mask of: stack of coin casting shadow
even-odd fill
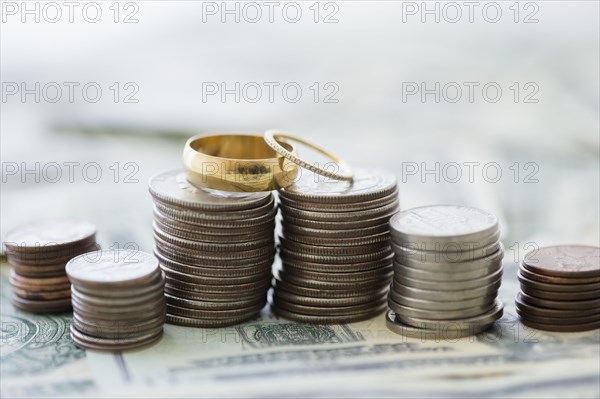
[[[380,170],[356,169],[353,182],[332,180],[304,170],[296,183],[279,191],[282,226],[280,245],[281,266],[276,272],[276,278],[271,307],[275,314],[295,321],[314,323],[348,323],[370,318],[385,310],[387,293],[393,272],[388,223],[389,219],[398,209],[398,195],[396,179],[393,174]]]
[[[155,175],[149,182],[149,189],[154,201],[154,223],[155,253],[166,276],[167,323],[197,327],[220,327],[237,324],[253,317],[265,306],[272,276],[271,269],[275,254],[274,237],[275,216],[277,212],[271,192],[243,193],[204,190],[189,184],[184,171],[173,171]]]
[[[9,280],[13,288],[12,300],[15,306],[25,311],[41,313],[51,313],[69,311],[71,307],[71,294],[69,281],[65,273],[65,265],[72,258],[80,254],[95,250],[97,246],[95,239],[96,227],[86,222],[68,221],[59,221],[36,222],[19,227],[8,233],[4,244],[8,261],[12,266]]]
[[[68,277],[72,284],[73,319],[70,331],[71,337],[78,346],[91,349],[112,350],[123,350],[147,345],[156,341],[161,337],[165,320],[164,276],[154,255],[133,250],[111,250],[87,253],[74,258],[67,263],[66,270]]]
[[[564,245],[540,248],[532,251],[525,256],[520,267],[518,277],[521,286],[521,290],[516,299],[516,310],[524,325],[543,330],[561,332],[575,332],[584,331],[600,328],[600,248],[590,246]]]
[[[457,206],[428,206],[407,210],[393,216],[390,221],[392,244],[395,253],[394,268],[394,278],[389,294],[387,324],[391,330],[402,335],[422,338],[451,339],[472,335],[488,329],[503,314],[503,304],[496,298],[501,283],[502,271],[503,247],[499,240],[500,231],[497,218],[491,213],[474,208]]]

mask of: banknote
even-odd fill
[[[364,322],[342,325],[319,325],[299,324],[275,317],[265,308],[257,318],[238,326],[216,329],[198,329],[166,325],[164,337],[158,344],[142,350],[114,353],[81,350],[72,343],[68,335],[71,314],[44,316],[24,314],[10,304],[10,288],[7,283],[7,264],[2,264],[1,347],[2,397],[87,397],[276,397],[401,397],[555,397],[559,396],[596,397],[600,394],[600,331],[571,334],[546,333],[521,326],[516,317],[510,296],[517,288],[516,279],[508,278],[500,293],[507,307],[504,317],[487,333],[460,339],[448,337],[401,337],[386,329],[383,315]],[[505,275],[516,274],[509,264]]]

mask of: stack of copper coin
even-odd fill
[[[199,327],[220,327],[240,323],[253,317],[264,307],[272,276],[271,269],[275,253],[274,240],[275,217],[277,212],[271,192],[253,193],[235,193],[196,188],[187,181],[183,171],[171,171],[154,176],[149,183],[149,190],[154,200],[154,223],[155,253],[166,276],[167,323]]]
[[[13,302],[16,307],[29,312],[50,313],[67,311],[71,309],[70,290],[70,285],[65,272],[65,265],[72,257],[97,249],[95,240],[96,228],[87,222],[68,221],[51,221],[31,223],[17,228],[8,233],[4,244],[8,261],[12,266],[10,281],[13,288]]]
[[[352,183],[328,179],[304,170],[296,183],[279,191],[282,222],[282,235],[280,239],[281,267],[277,270],[271,308],[276,314],[295,321],[313,323],[345,323],[371,318],[384,310],[387,292],[392,275],[392,254],[390,245],[388,223],[389,219],[398,209],[398,195],[396,179],[393,174],[381,170],[357,169]]]
[[[528,326],[542,330],[562,332],[574,332],[590,330],[600,328],[600,248],[588,246],[570,245],[561,245],[541,248],[530,252],[525,256],[520,268],[518,276],[522,290],[516,297],[516,309],[523,323]]]
[[[72,285],[73,320],[71,326],[71,337],[76,344],[85,348],[107,350],[122,350],[144,346],[156,341],[161,337],[165,320],[164,275],[159,268],[158,261],[153,255],[134,250],[112,250],[92,252],[71,259],[65,268]]]
[[[390,219],[390,226],[395,257],[394,268],[394,279],[390,290],[388,303],[391,310],[387,315],[387,325],[391,330],[400,334],[420,338],[428,336],[440,339],[453,339],[478,333],[490,327],[503,314],[503,305],[496,297],[501,284],[503,248],[499,240],[500,234],[498,220],[493,214],[479,209],[459,206],[426,206],[401,212]]]

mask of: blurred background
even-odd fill
[[[401,208],[440,203],[467,204],[491,210],[501,217],[507,257],[521,258],[529,244],[581,243],[599,245],[600,128],[599,123],[599,3],[595,1],[471,2],[334,1],[330,2],[226,2],[162,1],[46,3],[2,1],[1,36],[1,234],[18,225],[32,220],[68,217],[88,220],[98,225],[98,241],[106,248],[134,243],[147,252],[152,249],[151,200],[146,188],[149,177],[166,169],[180,168],[183,145],[188,137],[202,132],[262,132],[278,127],[311,140],[357,166],[373,166],[392,170],[399,176]]]

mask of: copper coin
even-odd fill
[[[66,267],[66,271],[71,283],[79,285],[94,288],[121,287],[135,287],[152,281],[160,272],[158,261],[153,255],[135,250],[129,250],[119,249],[117,250],[101,251],[97,254],[91,256],[81,255],[69,261]]]
[[[520,319],[523,324],[529,327],[541,330],[553,332],[582,332],[586,331],[593,330],[600,328],[600,321],[598,321],[582,324],[569,324],[567,325],[542,323],[530,320],[521,316]]]
[[[309,315],[288,311],[280,308],[273,303],[271,303],[270,308],[273,313],[278,316],[286,319],[301,323],[322,324],[345,324],[359,322],[373,318],[380,314],[387,309],[387,305],[385,303],[380,307],[370,310],[350,315]]]
[[[56,313],[69,311],[71,308],[71,299],[69,298],[52,300],[34,300],[24,299],[14,295],[12,297],[12,301],[15,307],[29,312],[40,313]]]
[[[66,246],[77,244],[92,240],[96,233],[96,229],[94,225],[85,222],[69,220],[52,220],[48,221],[36,222],[20,226],[7,233],[4,245],[8,251],[33,252],[42,252],[54,249],[60,249]]]
[[[600,247],[585,246],[577,245],[561,245],[541,248],[530,252],[524,256],[523,264],[533,272],[548,276],[565,277],[600,277]]]
[[[519,273],[524,277],[531,280],[543,283],[554,284],[561,284],[574,285],[581,284],[600,283],[600,277],[553,277],[533,272],[534,271],[529,270],[527,266],[522,263],[519,267]]]
[[[34,278],[20,275],[13,270],[15,269],[10,269],[10,279],[21,284],[29,286],[36,286],[57,285],[70,284],[67,275],[57,277],[49,278]]]
[[[26,277],[52,277],[65,276],[65,264],[60,265],[52,266],[32,266],[32,267],[12,265],[16,273]]]
[[[531,296],[543,299],[557,301],[567,301],[594,300],[600,298],[599,292],[596,290],[589,291],[571,292],[549,291],[540,290],[532,287],[528,284],[521,284],[521,290],[525,293]]]
[[[600,296],[600,282],[596,283],[574,284],[561,284],[545,283],[532,280],[525,278],[519,270],[517,276],[518,280],[522,285],[526,285],[534,289],[552,292],[570,292],[593,291],[597,291],[599,298]]]
[[[592,309],[596,309],[600,308],[600,298],[588,300],[580,300],[564,301],[543,299],[531,296],[523,292],[518,294],[523,302],[530,305],[549,309],[566,310]]]
[[[60,264],[65,264],[74,257],[84,253],[96,251],[100,249],[100,245],[94,242],[88,243],[84,246],[70,247],[57,251],[51,253],[47,252],[18,253],[7,251],[6,253],[9,263],[19,266],[48,266]]]
[[[567,325],[571,325],[586,324],[600,321],[600,315],[587,316],[583,317],[571,317],[567,318],[561,317],[554,317],[540,316],[534,315],[524,310],[517,306],[516,311],[519,316],[528,320],[534,322],[545,324]]]
[[[14,294],[21,298],[31,300],[37,300],[41,301],[50,300],[55,300],[69,298],[71,293],[70,289],[65,290],[61,291],[30,291],[17,288],[13,287]]]
[[[523,301],[522,294],[518,293],[515,299],[515,303],[517,307],[524,314],[536,317],[565,318],[563,319],[594,316],[600,318],[600,308],[584,308],[573,310],[550,309],[531,305]]]

